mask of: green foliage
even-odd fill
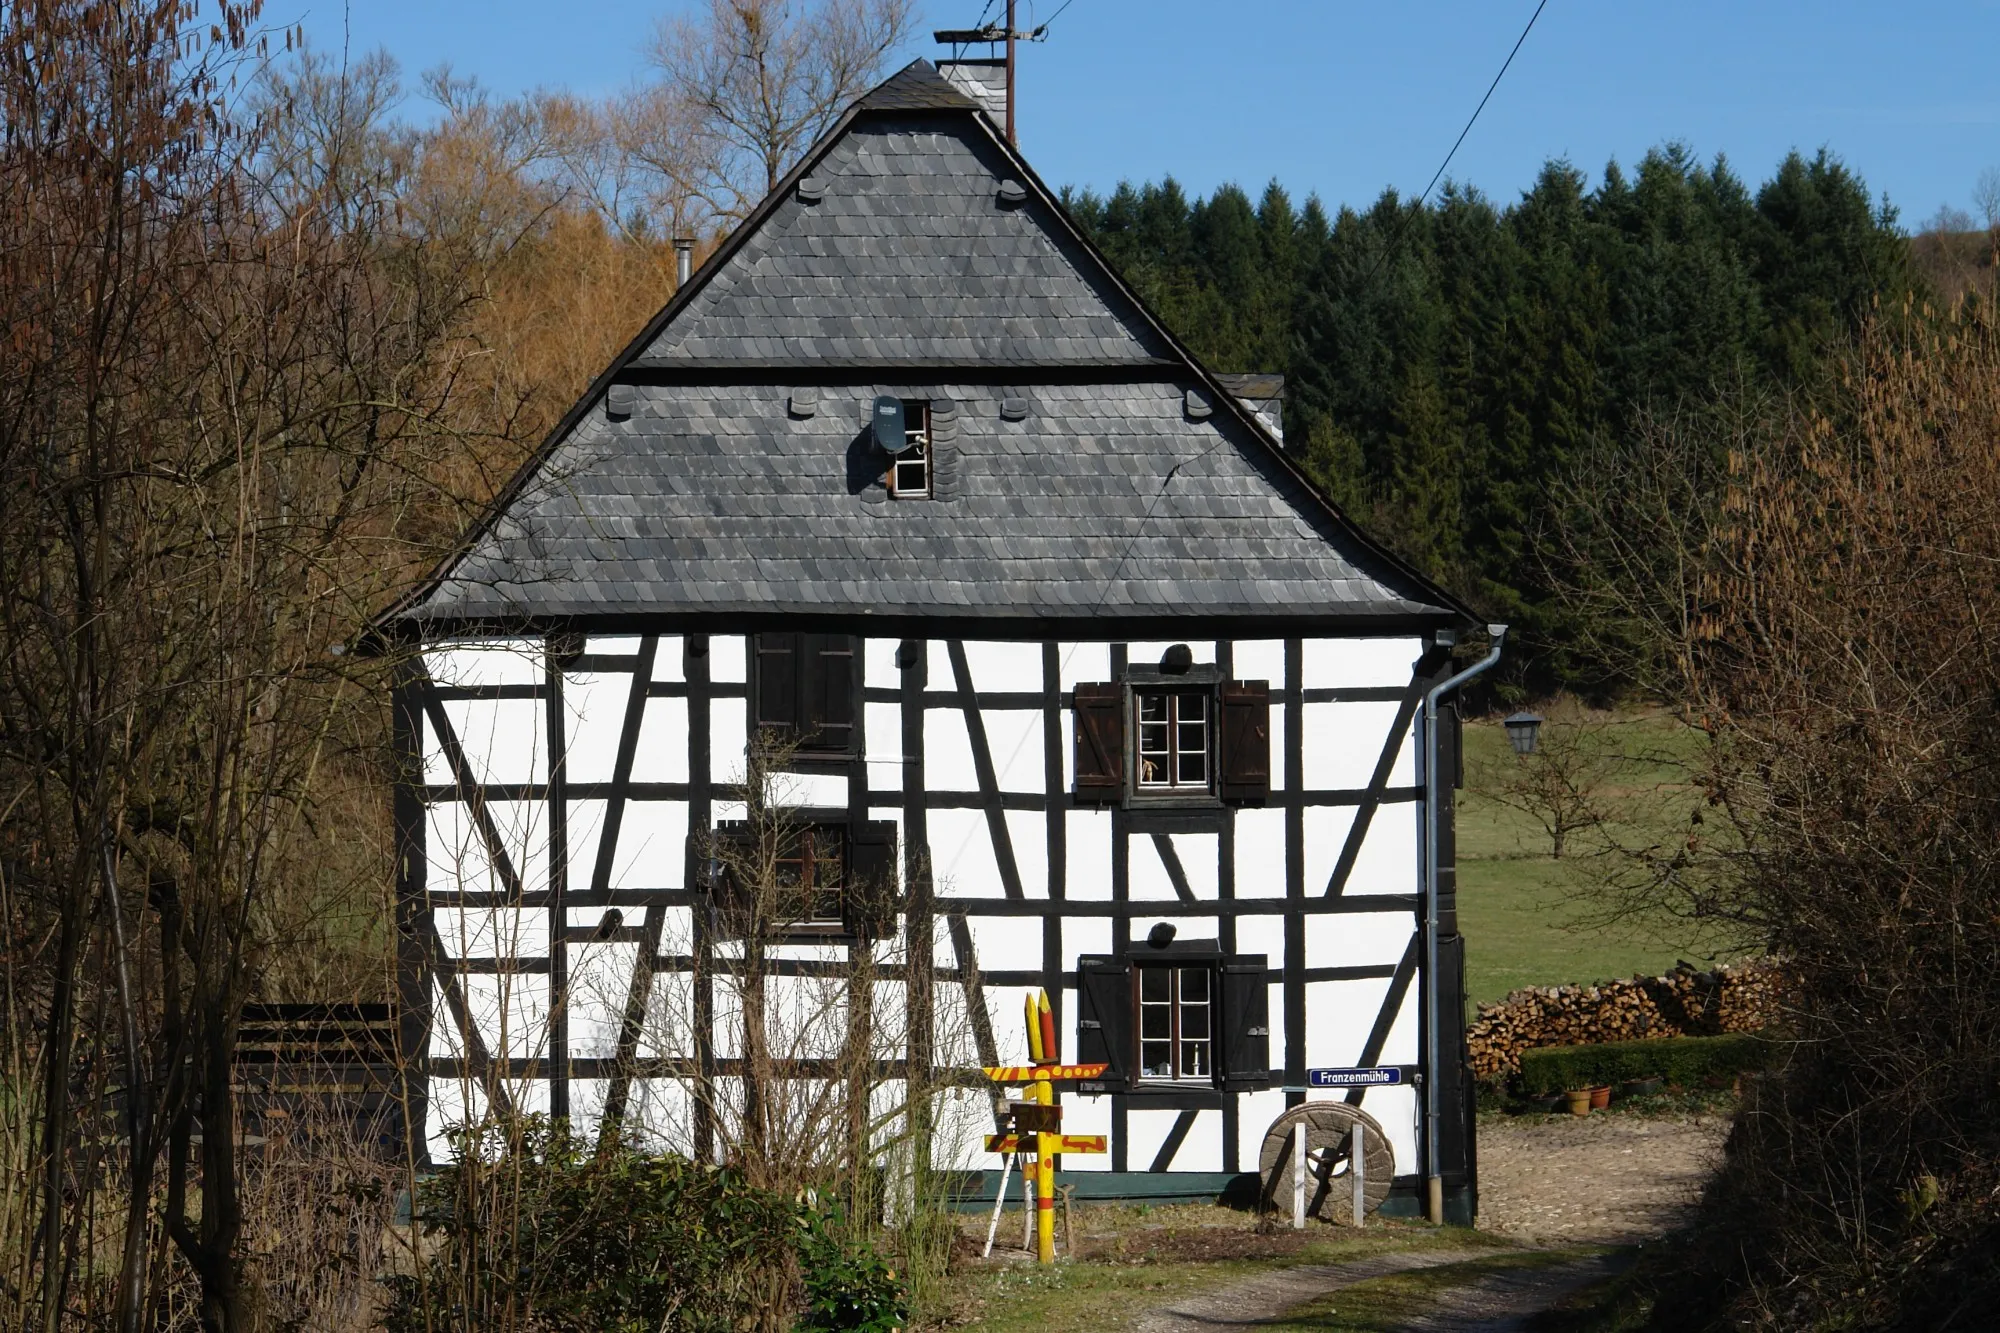
[[[848,1329],[863,1333],[889,1333],[904,1326],[909,1317],[910,1298],[907,1286],[874,1248],[847,1230],[844,1217],[837,1206],[825,1205],[803,1211],[798,1251],[804,1274],[805,1307],[797,1327],[805,1333],[832,1333]]]
[[[392,1333],[465,1333],[503,1326],[560,1333],[628,1333],[735,1329],[746,1316],[789,1306],[800,1261],[823,1254],[811,1239],[818,1223],[789,1198],[751,1186],[735,1171],[610,1146],[601,1150],[572,1136],[563,1123],[524,1120],[496,1151],[488,1131],[460,1135],[456,1162],[423,1182],[417,1192],[417,1215],[428,1242],[419,1272],[395,1279],[386,1324]],[[861,1256],[854,1254],[843,1271],[861,1272]],[[875,1327],[872,1323],[815,1327]]]
[[[1235,185],[1191,201],[1174,180],[1065,196],[1076,218],[1166,322],[1215,370],[1285,372],[1287,446],[1336,501],[1412,562],[1493,616],[1513,622],[1526,652],[1509,656],[1514,683],[1541,694],[1565,688],[1600,696],[1620,685],[1608,664],[1587,656],[1558,592],[1568,574],[1548,537],[1562,525],[1562,481],[1595,443],[1653,414],[1699,409],[1729,389],[1792,387],[1810,376],[1826,344],[1853,333],[1878,297],[1898,297],[1912,281],[1905,240],[1859,178],[1824,151],[1810,159],[1792,153],[1754,194],[1722,157],[1703,165],[1681,144],[1649,151],[1631,175],[1612,162],[1595,191],[1570,163],[1552,160],[1518,201],[1504,207],[1457,186],[1419,209],[1389,190],[1367,210],[1343,209],[1330,221],[1316,198],[1298,208],[1275,181],[1255,203]]]
[[[1733,1033],[1715,1036],[1658,1038],[1627,1042],[1539,1048],[1522,1053],[1519,1087],[1525,1094],[1540,1095],[1654,1077],[1675,1085],[1697,1086],[1712,1080],[1731,1080],[1743,1074],[1766,1069],[1774,1062],[1776,1048],[1769,1039],[1753,1033]]]

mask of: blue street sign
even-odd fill
[[[1360,1067],[1346,1068],[1311,1069],[1307,1071],[1308,1085],[1317,1088],[1339,1088],[1396,1085],[1402,1082],[1402,1070],[1398,1067]]]

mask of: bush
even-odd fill
[[[613,1147],[600,1152],[571,1135],[564,1125],[531,1118],[514,1127],[503,1149],[491,1152],[491,1132],[460,1135],[456,1163],[440,1170],[417,1189],[417,1220],[433,1239],[415,1273],[395,1279],[386,1325],[394,1333],[460,1333],[509,1328],[565,1333],[645,1333],[734,1330],[749,1317],[768,1325],[796,1302],[802,1229],[800,1205],[789,1197],[751,1186],[735,1171]]]
[[[1539,1048],[1522,1053],[1519,1087],[1527,1095],[1540,1095],[1658,1076],[1671,1084],[1694,1086],[1710,1080],[1726,1080],[1770,1067],[1777,1051],[1773,1042],[1756,1034],[1740,1033],[1705,1037],[1673,1037],[1614,1043]]]
[[[803,1211],[798,1252],[803,1271],[805,1307],[797,1327],[804,1333],[891,1333],[908,1321],[910,1300],[907,1286],[871,1244],[847,1231],[844,1217],[837,1206],[828,1205]]]

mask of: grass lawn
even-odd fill
[[[1490,792],[1504,765],[1516,762],[1498,721],[1466,725],[1466,783],[1458,808],[1458,902],[1461,927],[1467,939],[1469,1005],[1493,1001],[1520,987],[1594,981],[1665,971],[1681,959],[1705,964],[1717,960],[1719,946],[1681,922],[1659,917],[1594,926],[1582,920],[1601,908],[1586,892],[1604,867],[1587,845],[1575,847],[1561,861],[1550,857],[1550,838],[1530,815],[1502,804]],[[1612,754],[1601,790],[1616,832],[1622,836],[1668,834],[1684,815],[1689,793],[1677,764],[1694,754],[1694,737],[1669,718],[1652,712],[1600,717],[1594,742]]]

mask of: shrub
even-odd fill
[[[1522,1053],[1519,1087],[1531,1096],[1658,1076],[1672,1084],[1691,1086],[1710,1080],[1726,1080],[1771,1066],[1776,1052],[1774,1043],[1758,1034],[1740,1033],[1703,1037],[1668,1037],[1616,1043],[1539,1048]]]
[[[830,1205],[803,1210],[798,1252],[803,1272],[805,1308],[797,1326],[804,1333],[892,1333],[909,1319],[909,1288],[887,1262],[866,1240],[849,1232],[839,1207]]]

